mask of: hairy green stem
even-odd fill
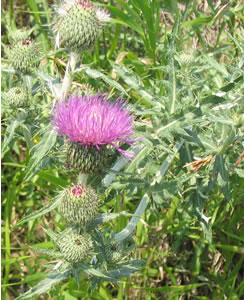
[[[21,78],[23,78],[23,82],[26,89],[27,89],[29,94],[31,95],[32,93],[32,77],[29,75],[25,75]]]
[[[171,71],[172,73],[170,74],[172,85],[171,90],[172,88],[171,93],[171,107],[170,112],[172,115],[175,111],[176,101],[176,83],[175,66],[175,61],[173,57],[171,59]]]
[[[76,64],[79,59],[80,55],[76,52],[71,52],[70,55],[66,68],[65,75],[62,86],[60,96],[59,101],[62,101],[67,99],[70,88],[72,83],[73,77],[73,73],[75,69]]]
[[[88,174],[86,174],[80,173],[78,177],[78,184],[85,185],[87,185]]]

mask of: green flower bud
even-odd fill
[[[116,263],[120,261],[123,258],[124,254],[124,248],[123,243],[114,241],[115,240],[110,240],[105,243],[105,252],[106,260],[110,263]]]
[[[103,167],[104,167],[106,160],[107,159],[109,150],[108,149],[105,145],[101,145],[99,150],[95,147],[97,146],[89,145],[81,145],[77,143],[71,143],[68,145],[67,152],[67,157],[66,164],[68,168],[72,168],[82,173],[95,173],[100,172]]]
[[[16,70],[23,73],[30,73],[32,69],[33,68],[38,66],[40,62],[34,62],[38,57],[40,54],[38,46],[32,40],[26,39],[28,40],[21,41],[15,44],[11,50],[10,55],[10,60],[13,67]]]
[[[23,41],[29,38],[30,34],[30,32],[25,30],[20,29],[10,32],[9,36],[9,40],[11,44],[14,44],[20,41]]]
[[[2,96],[6,103],[8,105],[14,108],[19,108],[27,106],[29,103],[29,98],[27,90],[23,87],[13,87],[15,88],[11,88],[8,92],[3,93]]]
[[[73,263],[77,263],[85,260],[89,252],[93,251],[93,245],[91,237],[88,233],[80,234],[72,232],[68,232],[64,234],[62,232],[59,237],[57,239],[56,244],[60,251],[66,261]]]
[[[192,52],[186,53],[184,52],[182,53],[177,57],[179,62],[182,66],[187,66],[193,64],[195,60],[195,57],[194,52],[190,51]]]
[[[84,227],[93,221],[98,211],[99,202],[98,197],[95,191],[89,186],[85,186],[77,184],[70,186],[65,190],[63,198],[60,205],[60,212],[67,222],[72,225],[77,226]]]
[[[73,0],[68,3],[68,1],[64,1],[64,5],[57,10],[61,17],[57,23],[54,27],[54,31],[57,31],[56,43],[58,47],[60,46],[66,48],[73,51],[82,50],[88,49],[92,47],[100,34],[101,24],[102,21],[108,21],[109,17],[107,13],[103,10],[95,8],[91,3],[79,0]]]

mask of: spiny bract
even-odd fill
[[[29,98],[27,90],[23,87],[14,87],[9,90],[9,91],[2,94],[2,98],[5,100],[6,104],[14,108],[19,108],[27,106],[29,103]]]
[[[40,54],[39,48],[34,41],[33,41],[29,39],[25,39],[27,40],[20,41],[16,43],[13,47],[10,52],[10,62],[14,69],[22,73],[29,73],[31,72],[33,68],[38,67],[39,63],[40,62],[36,61],[38,57]]]
[[[72,51],[76,51],[84,49],[89,49],[93,46],[99,35],[101,30],[102,23],[109,20],[109,15],[105,10],[95,7],[89,2],[82,1],[78,0],[72,0],[68,1],[64,1],[62,6],[57,9],[57,12],[60,18],[54,27],[54,31],[57,33],[56,38],[56,47],[62,47],[67,48]]]
[[[61,233],[56,242],[56,244],[60,251],[66,261],[73,263],[77,263],[82,261],[86,259],[88,255],[93,249],[93,245],[91,237],[88,233],[79,234],[74,232],[67,232],[65,233]]]

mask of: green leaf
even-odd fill
[[[117,4],[118,2],[119,4],[124,10],[125,11],[127,11],[135,20],[140,21],[140,17],[136,10],[131,8],[130,5],[125,2],[126,1],[120,0],[116,0]]]
[[[83,67],[79,69],[76,69],[74,73],[81,72],[81,71],[85,71],[86,74],[91,77],[96,79],[99,78],[103,79],[105,83],[106,83],[110,86],[113,87],[118,90],[127,95],[128,95],[125,89],[117,82],[113,79],[107,75],[106,75],[101,72],[94,69],[92,69],[88,67]]]
[[[30,0],[26,0],[26,2],[30,9],[30,13],[32,13],[34,17],[36,22],[39,26],[38,26],[42,34],[42,45],[43,45],[45,50],[48,51],[51,46],[51,42],[45,29],[44,28],[43,24],[42,24],[43,18],[40,17],[40,13],[42,14],[44,13],[40,11],[36,1]]]
[[[120,9],[116,7],[112,6],[107,6],[107,7],[111,12],[113,15],[120,19],[123,23],[123,25],[125,25],[136,31],[136,32],[142,36],[144,35],[143,29],[139,26],[135,19],[133,19],[130,15],[126,14]]]
[[[19,261],[23,261],[29,258],[31,258],[31,256],[20,256],[20,257],[8,259],[9,260],[2,260],[1,263],[3,266],[7,265],[14,264]]]
[[[177,181],[173,181],[167,182],[168,181],[164,181],[161,183],[157,183],[150,188],[151,193],[155,193],[160,196],[161,200],[160,202],[163,202],[163,198],[165,200],[172,200],[174,196],[177,192],[179,188],[178,183]],[[159,201],[159,198],[158,199]]]
[[[12,283],[5,285],[8,286],[13,286],[22,284],[31,283],[31,282],[40,280],[46,277],[46,273],[41,272],[35,273],[23,280],[24,281]],[[16,299],[20,299],[18,298],[20,297],[16,298]]]
[[[244,170],[243,170],[239,168],[235,168],[235,171],[239,177],[244,178]]]
[[[131,261],[123,263],[120,263],[116,265],[116,269],[110,270],[107,272],[106,273],[111,279],[109,280],[113,281],[117,281],[120,279],[117,277],[128,277],[132,275],[134,273],[138,271],[142,268],[145,263],[145,261],[141,260],[131,260]],[[116,279],[117,278],[119,279]]]
[[[95,219],[90,225],[91,227],[97,225],[95,224],[100,224],[104,223],[109,222],[112,220],[121,216],[133,216],[133,214],[128,213],[124,211],[123,211],[119,213],[105,213],[97,215]]]
[[[27,114],[20,112],[15,119],[10,123],[6,129],[6,133],[4,139],[2,147],[2,150],[3,156],[10,142],[13,140],[16,129],[25,121],[26,115]]]
[[[83,263],[79,263],[75,265],[75,269],[79,272],[80,271],[82,271],[88,274],[89,275],[90,275],[103,278],[104,279],[108,279],[109,277],[109,276],[105,274],[106,273],[101,270],[96,269],[87,264]]]
[[[203,17],[198,17],[190,21],[187,21],[181,24],[181,26],[182,28],[191,26],[196,25],[198,25],[207,24],[211,22],[213,18],[213,16],[201,16]]]
[[[57,234],[49,228],[43,228],[43,229],[48,236],[54,241],[56,241],[58,234]]]
[[[67,185],[67,181],[59,177],[57,177],[50,173],[50,171],[40,171],[38,175],[39,175],[39,177],[43,179],[48,182],[49,182],[53,185],[57,187],[65,187]]]
[[[141,161],[147,157],[148,157],[148,155],[152,152],[153,148],[150,146],[145,146],[144,148],[140,150],[140,151],[136,156],[131,162],[128,167],[127,167],[125,171],[127,172],[131,172],[135,170],[138,166]]]
[[[125,66],[119,65],[111,62],[111,64],[116,72],[125,82],[129,87],[134,89],[145,101],[147,103],[151,106],[160,108],[165,109],[164,105],[160,103],[159,98],[158,100],[156,96],[154,96],[150,90],[146,89],[142,81],[139,76],[138,76]]]
[[[25,180],[27,181],[31,179],[34,176],[35,172],[34,172],[37,167],[40,166],[43,159],[47,159],[47,157],[46,157],[56,143],[57,137],[56,133],[52,130],[52,126],[50,125],[46,127],[46,131],[37,145],[34,146],[31,150],[31,152],[35,152],[34,153],[31,158],[28,167],[28,169],[25,176]]]
[[[172,292],[177,292],[182,294],[182,292],[187,292],[195,289],[202,286],[206,285],[206,283],[197,283],[193,284],[185,285],[171,286],[167,286],[154,288],[140,287],[133,287],[136,288],[148,291],[157,292],[169,293]]]
[[[51,201],[48,205],[33,213],[25,217],[17,223],[14,227],[14,228],[18,227],[23,224],[29,221],[37,218],[44,215],[45,214],[53,210],[58,206],[62,199],[63,195],[63,191],[59,193],[60,194],[56,196],[53,201]]]
[[[71,268],[69,267],[64,270],[65,271],[59,272],[51,272],[49,273],[47,278],[38,283],[35,287],[32,288],[28,291],[22,295],[16,298],[16,300],[22,300],[31,298],[36,295],[41,295],[47,292],[55,285],[68,278],[71,273]]]
[[[117,172],[121,170],[124,166],[128,164],[129,160],[124,158],[119,158],[111,169],[111,171],[117,171]],[[108,173],[103,180],[103,185],[106,187],[108,187],[114,179],[116,176],[116,174],[112,172]],[[144,145],[137,145],[130,148],[129,151],[137,155],[141,149]],[[136,155],[135,158],[133,159],[136,159]]]
[[[62,258],[63,256],[60,252],[53,249],[45,248],[40,248],[35,246],[31,246],[33,247],[29,247],[34,251],[39,252],[39,253],[47,255],[54,258]]]
[[[225,77],[228,77],[229,75],[228,71],[227,70],[223,64],[219,64],[214,58],[207,55],[203,54],[204,58],[205,58],[206,62],[219,72]]]
[[[231,245],[215,244],[216,249],[217,248],[220,248],[231,252],[238,253],[243,255],[244,253],[244,247],[235,246]]]
[[[26,125],[22,123],[23,124],[20,124],[21,129],[22,127],[23,134],[25,138],[25,139],[28,149],[31,149],[34,145],[33,138],[32,140],[31,130],[30,126]]]
[[[227,169],[227,168],[224,157],[221,155],[217,155],[216,158],[214,169],[216,173],[217,171],[217,181],[220,189],[222,193],[223,193],[227,200],[231,200],[230,185],[229,179],[229,175]]]

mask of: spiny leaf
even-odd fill
[[[55,285],[59,283],[65,279],[68,278],[71,273],[71,268],[69,267],[65,270],[61,272],[51,272],[49,273],[47,278],[38,283],[35,287],[32,288],[28,291],[22,295],[16,298],[16,300],[22,300],[31,298],[36,295],[40,295],[47,292]]]
[[[63,256],[59,251],[55,251],[54,249],[45,248],[41,248],[33,246],[29,248],[33,249],[32,250],[40,253],[45,254],[51,257],[56,258],[62,258]]]
[[[97,215],[95,219],[90,226],[92,226],[90,227],[97,225],[95,224],[100,224],[108,222],[112,220],[121,216],[132,216],[134,215],[123,211],[119,213],[105,213]]]
[[[46,131],[37,145],[34,146],[31,150],[33,153],[29,163],[27,172],[25,178],[26,180],[30,180],[34,175],[34,170],[40,165],[42,161],[47,155],[51,150],[55,144],[57,139],[57,137],[56,133],[52,130],[52,126],[51,125],[46,128]]]
[[[12,140],[14,138],[14,134],[15,134],[17,128],[24,122],[27,115],[24,113],[22,112],[17,115],[17,116],[8,126],[6,130],[6,134],[4,139],[2,147],[2,150],[3,156],[9,144]]]
[[[56,198],[46,206],[35,212],[27,216],[18,222],[14,227],[14,228],[18,227],[24,223],[28,222],[29,221],[37,218],[44,215],[45,214],[51,211],[57,207],[61,201],[62,199],[63,192],[60,192],[58,196],[54,197]]]

